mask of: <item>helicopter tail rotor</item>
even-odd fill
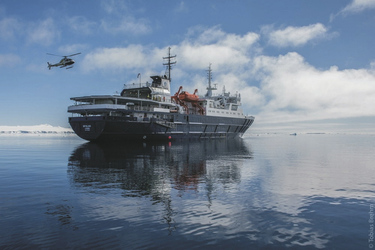
[[[52,65],[48,62],[47,62],[49,70],[51,69]]]

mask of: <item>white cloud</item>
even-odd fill
[[[341,13],[345,14],[352,13],[358,13],[363,11],[367,9],[370,9],[375,8],[375,1],[373,0],[354,0],[342,10]]]
[[[255,60],[256,70],[262,73],[262,87],[261,91],[269,101],[262,109],[262,111],[259,115],[263,120],[278,122],[311,120],[330,119],[349,117],[374,116],[375,112],[373,108],[375,105],[375,72],[370,70],[362,69],[357,70],[353,69],[343,70],[340,71],[337,67],[332,67],[327,70],[319,70],[305,62],[302,56],[296,53],[289,53],[285,55],[277,57],[272,57],[260,56]]]
[[[63,55],[73,54],[81,52],[85,50],[90,46],[86,44],[68,44],[70,45],[65,45],[58,48],[59,53]]]
[[[93,21],[91,21],[82,16],[74,16],[76,17],[71,17],[67,19],[67,23],[70,29],[77,33],[88,35],[93,33],[95,30],[97,26],[97,23]]]
[[[187,33],[187,37],[186,37],[185,41],[189,41],[189,43],[203,44],[207,44],[214,43],[221,40],[225,38],[226,34],[225,32],[221,30],[219,26],[216,26],[209,28],[201,26],[196,26],[194,27],[189,29]]]
[[[209,63],[214,62],[216,67],[221,69],[225,67],[232,68],[236,67],[236,65],[240,64],[249,63],[249,58],[233,48],[217,44],[195,46],[191,44],[182,44],[178,51],[179,57],[182,64],[194,69],[202,69],[208,67]]]
[[[107,0],[102,2],[103,9],[106,13],[106,16],[111,16],[101,20],[100,24],[100,28],[105,32],[113,34],[126,34],[139,35],[146,34],[152,31],[151,27],[148,20],[143,18],[136,18],[134,14],[143,11],[139,9],[130,9],[133,7],[127,6],[131,4],[123,1],[117,0]]]
[[[0,54],[0,67],[5,67],[3,66],[9,67],[13,66],[21,62],[21,58],[19,56],[12,54]]]
[[[113,71],[111,70],[146,68],[156,62],[151,59],[155,57],[159,53],[153,53],[149,51],[141,45],[131,45],[124,48],[101,48],[87,54],[84,58],[82,65],[83,68],[86,72],[99,69]]]
[[[14,18],[5,18],[0,21],[0,39],[6,40],[10,40],[18,38],[26,38],[26,42],[30,44],[32,43],[39,44],[47,46],[51,44],[57,40],[60,36],[60,32],[56,26],[54,20],[50,18],[37,22],[33,22],[27,23],[21,20]]]
[[[375,1],[373,0],[351,0],[353,1],[342,9],[342,10],[335,14],[331,14],[330,19],[330,21],[333,21],[337,16],[341,15],[345,16],[351,14],[356,14],[369,9],[374,9],[375,7]]]
[[[139,35],[146,34],[152,31],[151,27],[146,19],[136,19],[128,14],[126,17],[114,16],[110,18],[105,18],[98,22],[88,20],[86,17],[80,16],[70,17],[67,22],[69,28],[74,32],[85,35],[90,35],[96,32],[102,32],[109,33],[113,35],[122,34],[126,34]]]
[[[152,31],[151,27],[148,25],[148,21],[144,19],[139,19],[137,20],[131,17],[126,17],[121,19],[117,19],[113,21],[107,20],[102,20],[100,27],[106,32],[113,34],[120,34],[118,33],[125,34],[135,34],[137,35],[146,34]]]
[[[188,11],[188,7],[186,6],[184,1],[180,1],[180,2],[175,8],[175,12],[179,13],[183,12],[187,12]]]
[[[101,3],[101,5],[103,9],[107,14],[112,14],[110,15],[126,12],[128,11],[128,8],[125,1],[117,0],[103,0]]]
[[[249,33],[242,36],[231,34],[227,34],[216,28],[205,31],[196,38],[192,39],[187,39],[180,44],[173,47],[172,52],[178,54],[179,62],[180,67],[188,69],[197,69],[201,70],[207,68],[211,61],[215,64],[216,69],[227,70],[240,67],[250,61],[248,56],[249,48],[255,44],[260,36],[254,33]],[[101,48],[89,54],[85,57],[85,70],[101,69],[106,70],[117,68],[121,69],[128,68],[140,68],[144,67],[153,68],[152,64],[161,65],[161,59],[166,56],[167,48],[157,48],[149,49],[140,45],[131,45],[124,48]]]
[[[16,35],[16,34],[22,30],[22,26],[20,22],[17,19],[13,18],[5,18],[1,20],[0,21],[0,38],[5,39],[3,40],[14,39]]]
[[[313,40],[325,37],[327,34],[328,29],[321,23],[316,23],[318,24],[313,24],[308,26],[296,27],[290,26],[284,29],[280,30],[275,30],[270,26],[263,27],[263,33],[265,33],[269,40],[269,44],[279,47],[297,46],[301,46]]]
[[[38,23],[31,24],[28,30],[28,42],[31,43],[35,43],[47,46],[52,44],[60,35],[60,33],[55,24],[52,18],[47,18],[47,19]]]
[[[239,67],[249,62],[250,60],[250,48],[254,48],[259,38],[259,35],[251,32],[244,35],[227,34],[217,27],[214,27],[203,31],[196,37],[189,37],[178,46],[177,51],[182,62],[186,66],[190,68],[200,69],[208,67],[211,62],[215,64],[216,69],[221,70],[225,68],[231,69]]]

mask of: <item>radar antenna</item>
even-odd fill
[[[168,50],[168,55],[167,57],[163,57],[164,60],[168,60],[167,61],[166,63],[163,63],[163,65],[167,66],[166,71],[167,76],[169,80],[170,82],[171,80],[171,73],[172,65],[178,63],[175,61],[171,61],[172,58],[176,58],[176,55],[172,56],[171,57],[170,50],[171,52],[171,47],[169,47]]]
[[[212,73],[211,64],[210,62],[209,67],[207,71],[208,79],[208,83],[207,92],[205,96],[207,97],[211,97],[212,95],[212,90],[217,90],[216,85],[216,83],[214,87],[213,88],[211,84],[212,78]]]

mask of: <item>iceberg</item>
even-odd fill
[[[40,124],[42,125],[22,126],[0,126],[0,134],[4,134],[8,135],[13,134],[17,135],[22,134],[54,134],[58,135],[60,134],[64,135],[69,134],[74,134],[73,130],[69,128],[66,128],[58,126],[57,127],[47,124]]]

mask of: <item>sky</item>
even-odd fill
[[[136,76],[140,73],[142,82],[149,81],[149,75],[165,74],[162,57],[167,56],[169,46],[177,62],[172,71],[172,95],[182,85],[186,91],[192,92],[198,87],[200,95],[204,95],[207,82],[207,69],[210,64],[213,71],[212,80],[218,87],[217,93],[221,93],[224,88],[232,94],[241,93],[243,107],[246,114],[255,116],[254,129],[302,131],[315,131],[328,130],[332,132],[344,130],[375,132],[375,28],[375,0],[277,0],[184,0],[139,0],[135,1],[103,0],[61,1],[43,0],[25,1],[1,0],[0,5],[0,126],[49,124],[55,126],[69,127],[67,107],[74,103],[69,98],[85,95],[112,94],[119,93],[124,85],[139,81]],[[82,53],[73,57],[76,63],[72,69],[47,68],[47,62],[56,63],[62,58],[46,54],[68,55]]]

